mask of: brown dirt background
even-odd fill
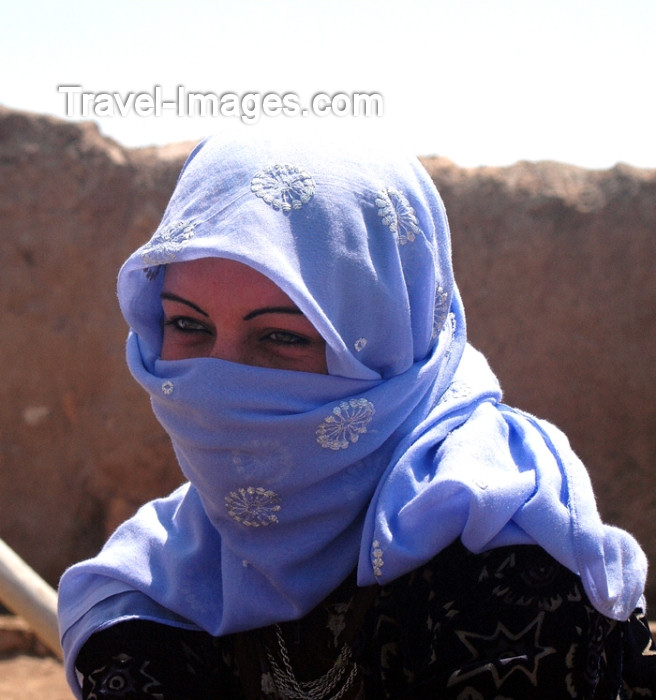
[[[70,700],[74,698],[65,680],[62,664],[50,657],[45,658],[22,654],[5,658],[0,658],[0,699],[5,700]]]

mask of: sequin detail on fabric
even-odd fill
[[[386,226],[396,235],[399,246],[414,241],[415,237],[421,233],[415,211],[404,194],[392,188],[388,188],[377,193],[375,201],[382,223]]]
[[[383,557],[383,551],[378,540],[377,540],[372,543],[372,566],[373,572],[376,577],[380,577],[382,574],[382,568],[384,564]]]
[[[300,168],[289,164],[275,164],[257,173],[251,180],[251,191],[258,197],[275,209],[286,213],[294,209],[299,209],[311,199],[315,190],[315,184],[312,176]]]
[[[367,428],[375,412],[373,404],[365,398],[360,398],[342,402],[332,410],[332,414],[327,417],[316,430],[316,438],[321,447],[334,450],[345,449],[358,441],[359,437],[367,432]]]
[[[277,514],[281,509],[280,498],[274,491],[259,487],[248,486],[231,492],[225,498],[225,502],[228,513],[235,521],[247,527],[259,527],[268,526],[278,522]]]
[[[163,394],[167,396],[171,395],[173,393],[174,389],[174,385],[172,381],[168,380],[167,380],[162,384],[161,389]]]
[[[195,236],[195,226],[191,221],[181,220],[172,223],[160,230],[146,245],[142,250],[142,260],[147,267],[145,271],[147,277],[152,278],[152,268],[175,261],[177,255],[187,241]]]

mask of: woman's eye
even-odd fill
[[[309,340],[291,332],[281,331],[273,331],[265,336],[265,339],[281,345],[307,345]]]
[[[178,331],[187,333],[200,332],[208,332],[207,327],[202,323],[187,317],[176,317],[166,321],[165,325]]]

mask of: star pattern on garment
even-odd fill
[[[165,697],[155,691],[162,686],[157,679],[145,670],[150,666],[150,661],[138,662],[127,654],[122,653],[112,658],[111,663],[94,670],[89,676],[91,687],[90,691],[86,697],[90,700],[96,700],[107,697],[125,698],[132,697],[140,691],[146,692],[155,699]]]
[[[456,634],[471,654],[471,663],[464,664],[462,668],[453,673],[449,679],[448,685],[451,686],[484,673],[490,673],[498,690],[508,677],[515,672],[524,673],[534,686],[537,686],[537,672],[540,660],[556,651],[553,647],[543,646],[540,641],[541,630],[545,612],[541,612],[537,617],[519,632],[514,633],[499,621],[495,630],[490,636],[461,630]],[[472,668],[473,662],[477,665]]]

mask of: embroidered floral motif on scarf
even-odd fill
[[[182,220],[173,222],[161,230],[142,251],[142,258],[146,270],[152,267],[174,262],[178,254],[186,242],[193,238],[195,226],[192,222]]]
[[[278,514],[281,508],[280,499],[275,492],[261,487],[255,487],[249,486],[230,493],[225,499],[229,515],[236,521],[247,527],[256,527],[267,526],[278,522]]]
[[[324,448],[335,450],[346,449],[353,443],[357,442],[361,435],[365,434],[375,412],[373,404],[365,398],[360,398],[342,402],[334,408],[332,414],[328,416],[316,430],[317,442]]]
[[[381,218],[384,225],[388,227],[392,233],[396,234],[400,246],[413,241],[416,235],[421,233],[415,212],[405,195],[393,188],[389,188],[379,192],[376,198],[376,204],[378,208],[378,214]]]
[[[438,285],[435,292],[434,320],[432,337],[436,338],[446,322],[449,310],[449,293],[440,285]]]
[[[288,164],[276,164],[256,173],[251,182],[251,191],[274,208],[286,213],[293,209],[298,209],[310,200],[314,194],[315,186],[312,176],[299,168]]]

